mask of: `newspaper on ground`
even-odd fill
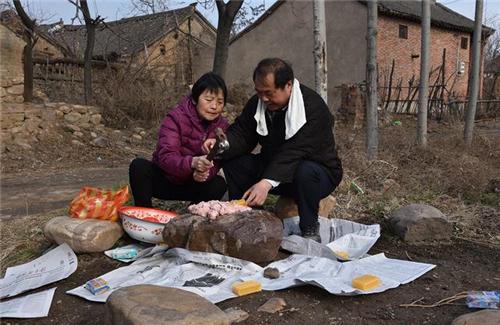
[[[311,256],[325,257],[330,259],[353,260],[364,257],[380,236],[380,225],[376,224],[372,225],[366,225],[342,219],[330,219],[319,217],[321,244],[309,239],[305,239],[299,236],[301,234],[299,226],[299,217],[284,218],[284,222],[283,240],[281,246],[284,249],[293,253]]]
[[[105,251],[104,254],[109,257],[126,263],[132,262],[140,258],[153,256],[155,254],[167,250],[169,246],[163,245],[148,245],[135,243]],[[127,252],[134,252],[134,254],[127,254]]]
[[[111,290],[95,296],[82,285],[67,292],[91,301],[104,302],[114,290],[125,287],[142,284],[150,284],[181,289],[193,292],[215,303],[237,296],[232,291],[232,284],[243,276],[252,275],[262,270],[261,267],[251,262],[213,253],[193,252],[180,248],[175,248],[164,252],[160,252],[150,257],[141,258],[129,265],[112,271],[99,277],[106,281]]]
[[[433,269],[436,265],[387,258],[383,253],[348,262],[340,262],[327,258],[294,254],[286,259],[271,263],[268,267],[278,268],[281,276],[277,279],[268,279],[263,276],[263,271],[257,273],[252,276],[243,277],[242,280],[256,280],[261,282],[263,290],[278,290],[300,285],[309,284],[321,287],[332,294],[341,295],[356,295],[378,293],[410,282]],[[381,279],[381,285],[374,289],[367,291],[358,290],[352,286],[352,279],[366,274],[375,275]]]
[[[386,258],[384,254],[379,254],[343,263],[329,258],[310,256],[295,254],[286,259],[271,263],[268,267],[276,267],[280,272],[280,278],[271,280],[263,277],[263,268],[251,262],[213,253],[193,252],[179,248],[175,248],[163,253],[159,253],[151,257],[142,258],[128,266],[122,267],[99,277],[108,282],[110,290],[100,295],[94,295],[82,286],[66,292],[92,301],[105,302],[114,290],[132,285],[149,284],[177,288],[193,292],[215,303],[237,296],[232,291],[232,285],[237,281],[254,279],[262,283],[264,290],[277,290],[307,284],[318,286],[333,294],[342,295],[371,294],[384,291],[412,281],[435,267],[434,265]],[[370,291],[363,291],[355,289],[352,285],[353,278],[366,274],[377,275],[381,280],[381,286]]]
[[[51,289],[28,295],[18,298],[14,298],[10,300],[0,303],[0,318],[39,318],[48,316],[49,311],[56,288]]]
[[[63,243],[40,257],[30,262],[16,266],[7,268],[4,279],[0,279],[0,298],[11,297],[28,290],[37,288],[60,280],[66,278],[74,272],[77,268],[77,258],[74,252],[67,244]]]

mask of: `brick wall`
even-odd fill
[[[395,59],[395,66],[393,80],[394,87],[398,79],[403,78],[402,86],[408,86],[408,81],[414,74],[418,81],[420,73],[421,28],[419,23],[409,21],[392,17],[380,16],[378,22],[378,49],[379,75],[385,74],[388,75],[391,68],[392,60]],[[448,30],[432,26],[431,29],[431,43],[430,50],[431,72],[441,67],[442,61],[443,49],[446,49],[445,77],[446,85],[446,89],[455,93],[458,98],[462,99],[466,96],[469,71],[470,53],[470,42],[471,34],[463,32]],[[399,37],[399,24],[407,26],[408,38],[404,39]],[[464,63],[465,71],[460,76],[457,72],[461,61]],[[467,49],[461,49],[461,37],[467,38]],[[433,85],[437,77],[437,71],[430,77],[430,85]],[[384,80],[381,76],[378,83],[383,84]],[[403,96],[406,96],[406,89],[403,89]]]

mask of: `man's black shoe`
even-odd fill
[[[315,241],[319,243],[321,243],[321,238],[319,234],[319,221],[317,224],[313,226],[305,227],[302,231],[302,237],[306,239],[310,239]]]

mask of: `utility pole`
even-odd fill
[[[313,50],[315,69],[315,89],[318,94],[320,94],[324,101],[328,104],[327,85],[328,87],[327,78],[327,56],[326,33],[325,8],[325,0],[313,0],[313,23],[314,27],[313,31],[314,35],[314,52]]]
[[[367,5],[368,10],[367,17],[367,67],[367,73],[366,82],[367,80],[366,113],[367,119],[366,144],[367,156],[368,160],[372,160],[377,157],[378,145],[378,95],[377,72],[377,46],[376,42],[377,36],[377,22],[378,18],[377,7],[377,0],[368,0]]]
[[[476,0],[475,15],[475,20],[472,45],[472,63],[471,74],[469,80],[469,95],[467,107],[464,134],[465,146],[470,147],[472,143],[474,123],[479,89],[480,50],[482,27],[483,0]]]
[[[429,83],[429,60],[430,52],[429,48],[430,38],[430,23],[431,19],[430,8],[430,0],[421,0],[422,10],[421,33],[421,55],[420,74],[419,97],[418,116],[417,139],[417,144],[423,148],[427,147],[427,115],[428,105]]]

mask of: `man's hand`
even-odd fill
[[[211,138],[206,140],[205,141],[202,146],[202,151],[204,154],[208,154],[208,153],[214,146],[216,142],[216,139]]]
[[[245,199],[248,206],[262,206],[265,201],[267,197],[268,193],[272,188],[271,184],[265,180],[261,180],[245,192],[242,199]]]
[[[191,168],[199,172],[207,172],[212,166],[213,168],[213,162],[210,161],[206,159],[206,156],[196,156],[198,157],[193,157],[191,165]]]
[[[204,182],[208,179],[209,173],[208,169],[206,172],[202,172],[195,170],[193,173],[193,179],[197,182]]]

